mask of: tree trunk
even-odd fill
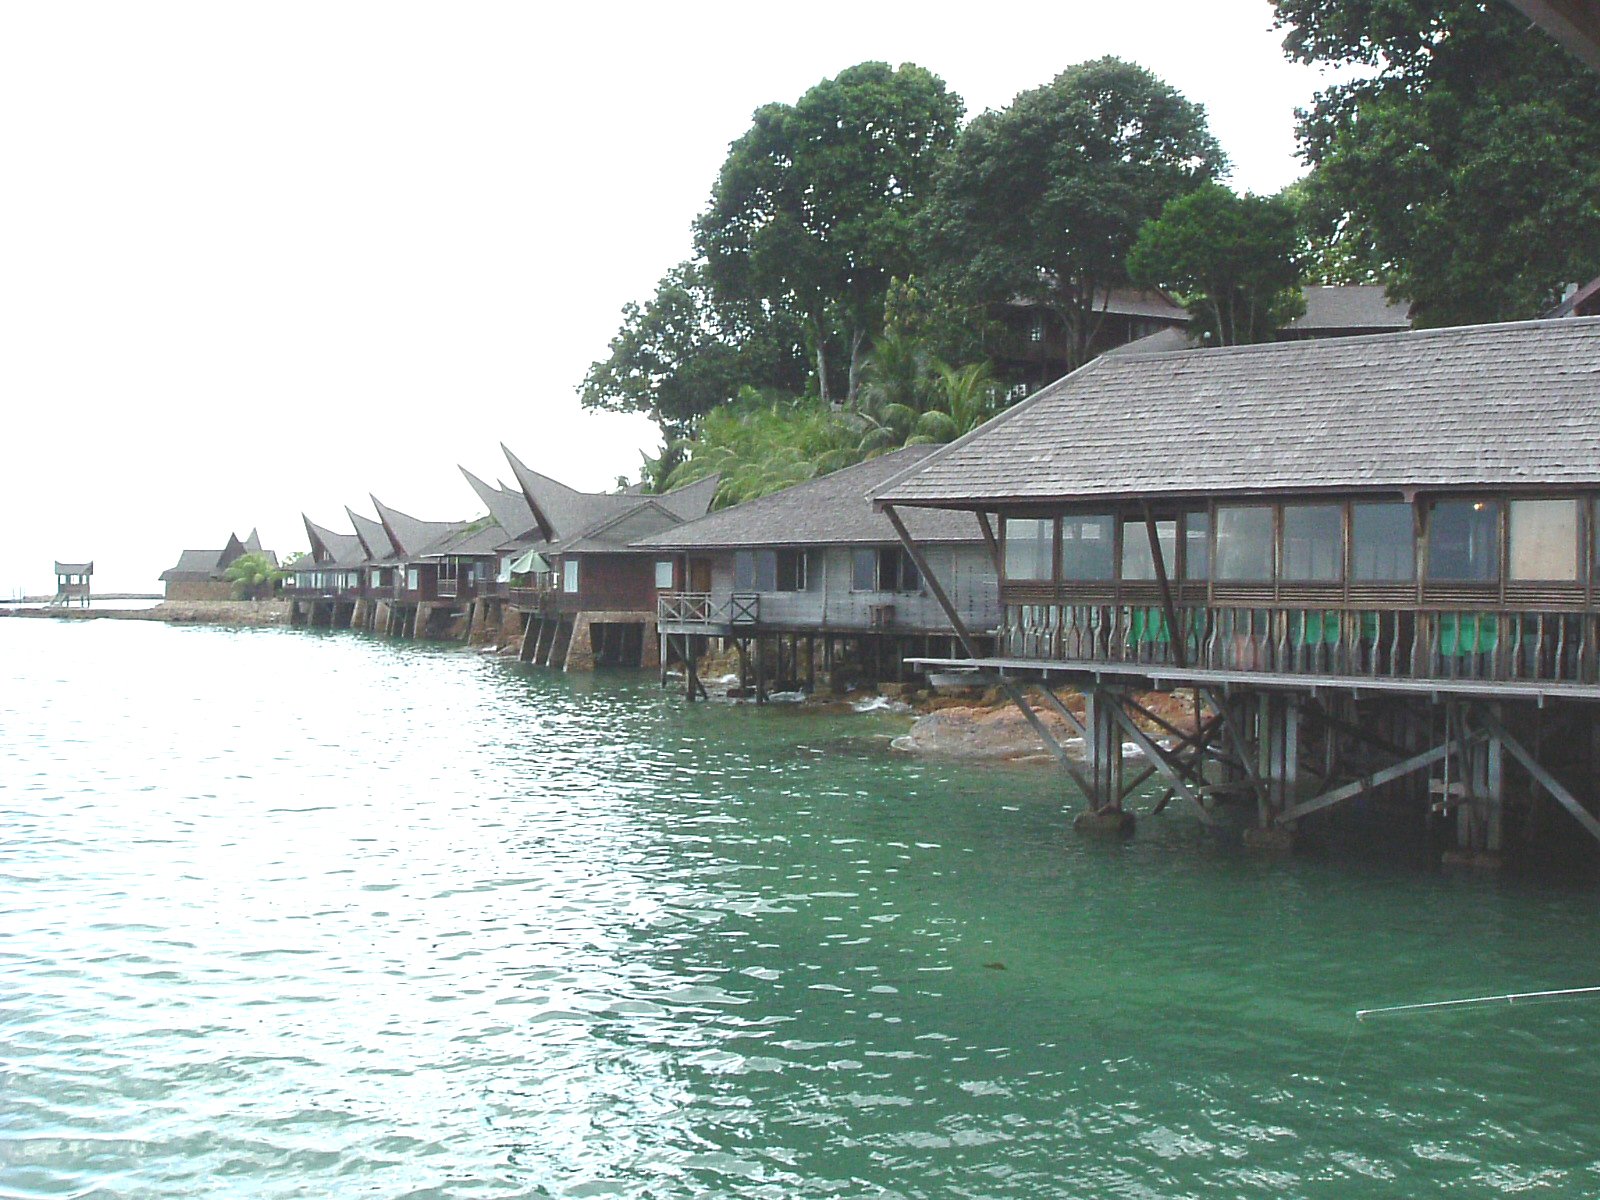
[[[861,349],[865,341],[865,332],[859,328],[852,330],[851,338],[847,388],[846,404],[853,408],[856,402],[859,389],[859,380],[861,361]]]
[[[816,338],[815,357],[820,399],[825,403],[831,403],[829,389],[827,371],[827,358],[824,338],[819,334]]]

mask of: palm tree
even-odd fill
[[[1003,391],[1001,385],[995,380],[988,363],[974,363],[958,368],[937,364],[933,405],[917,421],[915,431],[906,444],[950,442],[966,434],[988,420],[1000,410]]]
[[[258,599],[270,594],[274,587],[284,578],[284,574],[267,554],[260,552],[251,552],[238,556],[226,569],[223,576],[232,583],[235,597],[239,599]]]

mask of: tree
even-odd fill
[[[1303,62],[1360,65],[1363,77],[1325,89],[1299,117],[1300,153],[1314,169],[1305,186],[1308,208],[1334,260],[1370,265],[1383,278],[1392,297],[1411,301],[1413,323],[1433,326],[1535,317],[1558,298],[1562,284],[1589,279],[1600,265],[1600,78],[1580,68],[1506,4],[1448,0],[1274,0],[1289,55]]]
[[[926,245],[946,278],[963,292],[993,304],[1028,299],[1056,312],[1069,332],[1074,365],[1087,360],[1102,318],[1109,288],[1126,282],[1125,256],[1139,228],[1169,202],[1224,171],[1226,158],[1208,129],[1204,110],[1141,67],[1111,57],[1068,68],[1049,85],[1020,94],[1008,109],[983,113],[966,127],[947,160],[934,197],[924,214]]]
[[[1293,204],[1287,199],[1239,195],[1213,182],[1168,203],[1159,217],[1142,227],[1127,260],[1133,281],[1174,292],[1191,316],[1195,332],[1211,345],[1226,346],[1271,341],[1282,324],[1304,310],[1297,215]]]
[[[611,411],[644,413],[657,422],[668,441],[686,435],[694,419],[734,398],[741,386],[774,387],[793,392],[803,388],[806,374],[801,330],[795,321],[757,305],[717,305],[706,282],[704,263],[681,262],[659,282],[654,296],[642,306],[630,303],[623,308],[623,325],[610,344],[608,358],[593,363],[579,388],[583,407]]]
[[[284,572],[279,569],[270,556],[262,552],[250,552],[235,558],[224,571],[224,577],[232,583],[235,599],[259,599],[271,594],[276,585],[284,578]]]
[[[764,304],[789,312],[803,324],[821,399],[833,397],[842,359],[845,401],[854,402],[863,349],[881,327],[885,292],[891,278],[908,276],[914,267],[913,228],[939,160],[954,140],[964,107],[937,76],[917,66],[869,62],[852,67],[810,89],[793,105],[772,103],[756,111],[750,129],[733,144],[716,181],[708,210],[696,221],[695,239],[716,297],[723,304]]]

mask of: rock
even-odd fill
[[[1133,813],[1117,808],[1107,808],[1082,812],[1074,819],[1073,826],[1076,832],[1088,836],[1111,838],[1129,838],[1135,833],[1136,819]]]
[[[1243,845],[1247,848],[1269,853],[1283,854],[1292,853],[1295,843],[1295,836],[1292,830],[1278,825],[1269,828],[1254,827],[1245,829],[1242,835]]]

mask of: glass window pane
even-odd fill
[[[1210,574],[1210,514],[1205,512],[1187,513],[1184,519],[1185,535],[1185,556],[1184,577],[1189,580],[1202,581],[1208,579]]]
[[[750,592],[755,590],[755,556],[753,551],[736,551],[734,560],[735,590],[741,592]]]
[[[1511,502],[1509,508],[1509,578],[1520,580],[1564,581],[1577,579],[1577,501],[1566,500],[1519,500]]]
[[[579,562],[575,559],[567,559],[563,564],[564,589],[565,593],[577,593],[579,589]]]
[[[658,560],[655,564],[655,585],[658,590],[671,590],[674,582],[674,572],[672,560]]]
[[[1052,579],[1053,521],[1044,520],[1007,518],[1004,522],[1005,566],[1006,578],[1014,580],[1048,580]]]
[[[1340,505],[1286,505],[1283,510],[1283,556],[1282,579],[1296,582],[1328,582],[1341,580],[1343,576],[1343,511]]]
[[[1122,579],[1130,581],[1152,581],[1157,579],[1154,559],[1151,553],[1147,524],[1142,520],[1123,522]],[[1157,539],[1160,546],[1163,566],[1169,579],[1173,578],[1177,530],[1177,520],[1157,520],[1156,525]]]
[[[1401,502],[1385,503],[1359,503],[1352,506],[1351,535],[1352,578],[1356,582],[1414,582],[1416,557],[1413,512],[1411,505]]]
[[[1273,576],[1274,558],[1273,552],[1272,509],[1268,507],[1219,507],[1216,512],[1217,525],[1216,576],[1219,580],[1250,582],[1270,582]]]
[[[852,565],[852,589],[856,591],[873,591],[877,589],[876,571],[877,567],[877,553],[871,549],[858,549],[853,552]]]
[[[902,549],[900,553],[899,571],[900,569],[899,591],[910,593],[918,592],[921,588],[921,577],[916,565],[908,553]]]
[[[1061,518],[1061,579],[1077,581],[1099,581],[1112,579],[1114,570],[1113,519],[1110,515],[1074,516]]]
[[[777,575],[776,552],[772,550],[760,550],[756,552],[755,566],[756,570],[755,592],[771,592],[777,590]]]
[[[1428,578],[1433,581],[1490,583],[1498,579],[1499,557],[1499,505],[1495,500],[1448,500],[1435,502],[1430,513],[1428,535]]]

